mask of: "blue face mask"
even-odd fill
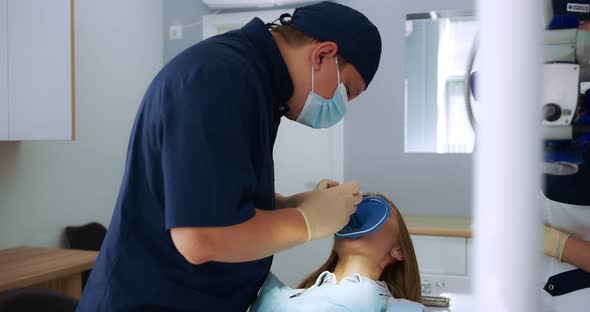
[[[314,70],[312,65],[312,90],[309,95],[303,108],[296,121],[315,129],[324,128],[328,128],[339,122],[344,116],[347,111],[348,99],[346,87],[340,81],[340,76],[338,63],[338,59],[336,58],[338,81],[338,86],[332,99],[325,99],[313,91],[314,89]]]

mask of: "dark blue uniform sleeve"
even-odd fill
[[[163,167],[166,228],[183,227],[224,226],[239,224],[253,217],[255,213],[253,198],[256,182],[256,176],[252,158],[253,126],[256,121],[256,91],[246,82],[232,84],[236,79],[229,71],[217,70],[209,74],[205,72],[197,73],[190,81],[184,81],[177,87],[171,87],[164,99],[165,111],[163,118],[162,163]]]

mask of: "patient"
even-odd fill
[[[421,284],[417,262],[412,242],[408,231],[400,213],[392,202],[383,195],[377,194],[389,203],[391,210],[387,219],[377,231],[355,239],[346,239],[336,238],[330,257],[321,267],[302,281],[297,290],[287,286],[275,277],[272,272],[268,275],[256,301],[249,310],[253,312],[285,311],[425,311],[424,307],[416,302],[421,302]]]

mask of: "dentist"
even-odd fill
[[[78,311],[245,311],[255,298],[271,266],[273,254],[309,241],[330,236],[345,226],[361,200],[360,184],[323,181],[316,190],[287,197],[274,193],[273,145],[282,116],[313,128],[328,128],[340,121],[345,114],[349,103],[369,86],[378,68],[381,52],[381,39],[377,28],[362,14],[348,7],[332,2],[322,2],[299,8],[292,15],[281,15],[280,25],[266,25],[257,17],[240,29],[202,41],[182,52],[163,68],[148,88],[140,106],[130,138],[124,177],[108,232],[79,304]]]

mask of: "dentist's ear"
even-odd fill
[[[312,64],[315,71],[319,70],[322,62],[328,59],[333,59],[336,55],[338,51],[338,45],[334,42],[329,41],[325,41],[318,44],[313,48],[312,53]]]
[[[397,247],[399,248],[393,249],[390,253],[390,254],[394,259],[398,261],[402,261],[404,258],[402,253],[401,248]]]

